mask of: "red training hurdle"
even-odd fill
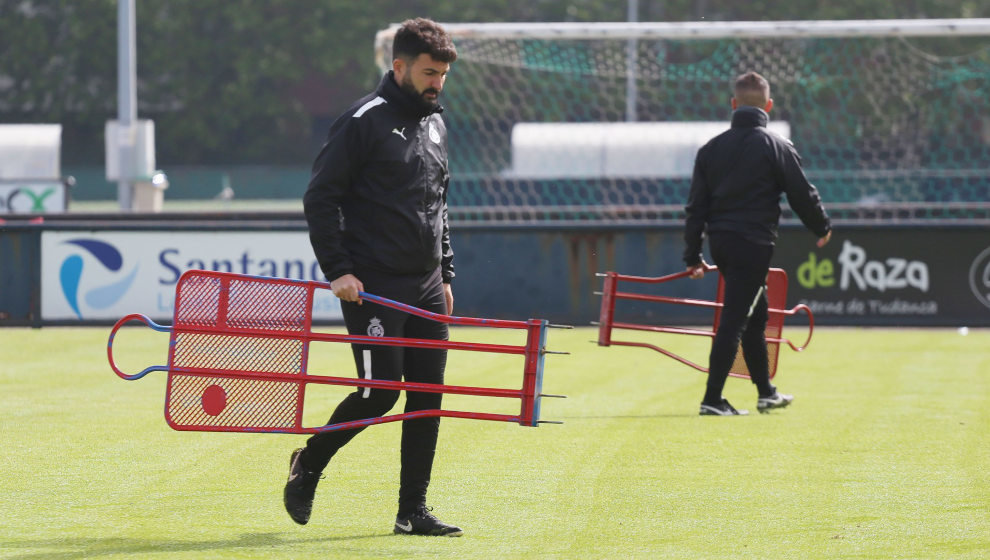
[[[565,353],[545,350],[548,327],[557,327],[544,320],[513,321],[440,315],[363,292],[364,303],[383,305],[446,324],[525,330],[527,342],[522,346],[312,332],[312,313],[315,291],[330,287],[325,283],[196,270],[183,273],[176,287],[173,326],[158,325],[142,314],[131,314],[120,319],[111,329],[107,351],[112,370],[123,379],[135,380],[153,371],[168,371],[165,410],[166,422],[175,430],[284,433],[297,434],[339,430],[422,417],[452,417],[513,422],[528,426],[554,422],[540,420],[541,397],[560,397],[542,393],[544,355]],[[314,375],[307,370],[311,345],[324,342],[335,342],[461,350],[521,355],[524,359],[522,387],[517,390]],[[331,425],[303,427],[305,388],[310,383],[521,399],[519,415],[447,410],[423,410]],[[137,320],[157,331],[170,333],[168,365],[153,365],[135,374],[126,374],[117,367],[113,353],[114,338],[122,325]]]
[[[596,324],[599,328],[598,346],[631,346],[648,348],[659,352],[699,371],[708,372],[707,368],[654,344],[642,342],[612,340],[613,329],[621,329],[713,337],[718,328],[721,310],[724,299],[724,282],[720,274],[715,301],[671,297],[618,291],[619,282],[656,285],[688,277],[690,272],[684,271],[660,277],[645,277],[619,274],[611,271],[596,275],[603,278],[603,291],[595,293],[602,296],[599,320]],[[780,343],[784,343],[799,352],[804,350],[810,342],[814,326],[812,311],[806,305],[800,304],[789,310],[785,309],[788,282],[786,272],[778,268],[771,268],[767,278],[767,294],[769,310],[769,318],[766,330],[771,379],[776,373]],[[614,321],[616,300],[629,300],[711,308],[715,311],[712,330],[665,326],[658,326]],[[808,339],[799,347],[782,336],[784,318],[805,312],[809,322]],[[730,371],[732,377],[750,378],[740,350]],[[705,265],[706,272],[717,271],[717,267]]]

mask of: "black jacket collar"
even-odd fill
[[[731,123],[732,128],[743,128],[766,127],[768,123],[769,117],[767,113],[758,107],[748,106],[741,106],[733,112]]]
[[[439,105],[433,108],[428,108],[413,96],[401,89],[398,85],[395,79],[393,70],[389,70],[383,77],[375,92],[389,103],[397,107],[402,113],[419,118],[422,118],[434,113],[442,113],[443,107]]]

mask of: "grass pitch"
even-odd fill
[[[535,428],[472,420],[444,419],[429,500],[437,515],[466,529],[458,540],[391,535],[397,493],[399,425],[389,424],[369,428],[335,457],[318,489],[312,520],[305,528],[293,524],[282,508],[281,495],[291,450],[302,444],[304,436],[175,432],[163,419],[165,375],[157,372],[132,383],[115,377],[106,362],[107,328],[0,329],[0,427],[3,476],[0,480],[0,557],[18,559],[147,558],[563,558],[985,558],[990,544],[990,331],[920,330],[818,329],[809,350],[799,355],[783,348],[776,384],[797,396],[791,408],[766,415],[726,418],[696,416],[705,376],[654,352],[632,348],[597,348],[593,329],[550,332],[549,349],[572,352],[570,356],[548,356],[544,391],[568,395],[568,400],[543,400],[543,418],[566,423]],[[451,384],[519,387],[522,358],[451,351],[447,378]],[[167,336],[138,328],[123,330],[115,344],[122,365],[131,372],[166,361]],[[521,332],[455,328],[453,339],[519,344]],[[709,339],[669,336],[662,343],[694,360],[704,362]],[[756,390],[746,381],[730,378],[725,395],[739,408],[755,409]],[[468,397],[446,397],[446,408],[511,411],[515,404]],[[319,424],[340,396],[309,394],[307,416]],[[320,358],[328,374],[350,374],[349,355],[341,349]]]

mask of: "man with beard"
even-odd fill
[[[433,21],[419,18],[405,21],[394,35],[393,65],[374,92],[357,101],[331,125],[326,142],[315,161],[304,204],[311,243],[323,273],[330,281],[330,288],[340,300],[347,331],[353,335],[447,340],[448,326],[369,302],[363,302],[358,292],[371,293],[443,315],[452,312],[453,253],[450,244],[446,202],[449,179],[446,130],[438,100],[452,62],[458,57],[447,31]],[[425,504],[440,424],[437,416],[403,421],[400,454],[401,465],[398,510],[394,533],[460,537],[462,529],[439,521]],[[289,476],[284,491],[284,506],[293,520],[301,525],[309,522],[316,486],[333,455],[362,430],[358,428],[317,433],[291,455]],[[351,345],[359,378],[443,384],[446,350],[355,344]],[[341,401],[327,423],[334,424],[383,416],[397,403],[398,390],[359,388]],[[441,393],[407,392],[405,412],[441,408]]]

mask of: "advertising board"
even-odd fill
[[[0,215],[7,214],[36,214],[65,212],[67,205],[66,185],[62,181],[54,180],[52,181],[0,181]]]
[[[990,236],[986,230],[954,228],[853,228],[838,229],[831,243],[823,249],[814,248],[798,231],[791,232],[778,244],[774,261],[785,268],[790,276],[788,302],[808,304],[821,324],[912,326],[916,325],[969,326],[990,324]]]
[[[215,270],[244,274],[319,281],[325,281],[305,232],[237,231],[97,231],[44,231],[41,240],[41,314],[44,321],[79,320],[83,321],[114,320],[131,313],[144,314],[156,321],[170,321],[173,315],[175,285],[183,272],[190,269]],[[342,318],[339,302],[329,290],[317,290],[313,313],[314,320],[336,321]]]

